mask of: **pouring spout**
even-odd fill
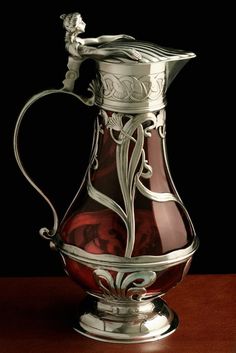
[[[186,52],[187,56],[186,58],[179,58],[176,60],[171,61],[167,61],[166,66],[166,89],[168,89],[168,88],[172,82],[185,65],[189,62],[189,60],[197,56],[193,53],[187,53]]]

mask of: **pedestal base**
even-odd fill
[[[78,332],[90,338],[106,342],[123,343],[138,343],[152,341],[166,337],[175,331],[178,325],[178,317],[167,305],[162,299],[158,298],[150,300],[136,301],[126,300],[128,301],[120,301],[101,299],[88,297],[81,306],[83,308],[79,314],[79,320],[73,328]]]

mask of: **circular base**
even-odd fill
[[[161,339],[169,335],[175,331],[178,325],[178,317],[167,305],[162,299],[158,298],[152,300],[136,302],[130,301],[109,301],[88,297],[81,306],[83,311],[79,312],[79,320],[73,328],[78,332],[90,338],[102,341],[117,343],[139,343],[153,341]]]

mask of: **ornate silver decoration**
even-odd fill
[[[127,65],[123,64],[123,65],[114,63],[112,72],[107,62],[99,62],[99,73],[94,81],[90,86],[91,91],[96,95],[95,104],[106,110],[123,113],[143,113],[149,111],[153,112],[162,109],[165,105],[165,91],[166,87],[165,72],[165,67],[162,63],[158,63],[156,70],[152,70],[146,65],[138,70],[136,65],[132,64],[132,69]]]
[[[115,101],[124,103],[129,102],[141,102],[147,100],[155,101],[159,99],[163,96],[164,85],[165,81],[165,75],[164,71],[153,74],[145,75],[140,77],[129,75],[117,75],[109,73],[101,72],[100,75],[100,79],[103,86],[103,91],[104,99],[109,99]],[[95,95],[99,95],[102,93],[97,90]]]
[[[150,43],[139,41],[130,41],[123,40],[111,42],[102,46],[102,48],[115,48],[119,47],[122,51],[132,48],[140,53],[143,57],[139,60],[140,66],[136,61],[132,60],[121,61],[118,57],[108,58],[97,62],[99,74],[93,84],[92,90],[95,95],[95,104],[104,109],[109,111],[132,114],[159,111],[166,105],[165,94],[168,87],[183,66],[187,63],[189,59],[195,56],[194,53],[160,47]]]
[[[107,297],[111,299],[124,300],[128,300],[141,301],[145,296],[146,292],[146,288],[152,285],[156,280],[157,276],[155,272],[151,271],[146,271],[134,272],[126,275],[122,272],[118,272],[114,278],[109,271],[98,269],[94,271],[94,277],[97,283],[102,290],[104,297]]]
[[[112,47],[98,48],[99,45],[113,42],[119,40],[119,39],[134,40],[134,38],[128,35],[123,34],[119,35],[104,35],[94,38],[83,38],[79,37],[80,34],[85,32],[86,25],[82,18],[80,13],[76,12],[74,13],[64,14],[59,17],[63,20],[63,25],[66,30],[65,39],[65,46],[70,55],[68,59],[68,66],[69,71],[67,71],[65,79],[63,82],[64,85],[63,90],[73,91],[75,81],[79,76],[79,69],[83,60],[90,58],[97,60],[106,58],[119,57],[121,61],[126,60],[127,57],[132,60],[139,61],[142,59],[142,55],[135,48],[122,48],[114,46]]]
[[[164,109],[156,114],[150,112],[142,114],[133,115],[118,113],[112,113],[110,118],[104,109],[100,113],[104,120],[105,125],[110,131],[111,136],[117,145],[116,150],[116,155],[117,173],[124,203],[124,209],[114,200],[93,187],[89,170],[88,179],[87,188],[89,196],[100,203],[118,214],[125,224],[127,231],[127,239],[125,255],[128,258],[132,256],[135,240],[135,226],[134,203],[136,188],[146,197],[153,201],[160,202],[174,201],[180,204],[185,212],[186,210],[180,198],[171,193],[161,193],[153,192],[143,185],[140,179],[142,177],[147,179],[151,177],[152,173],[152,168],[146,159],[144,147],[144,141],[145,137],[150,137],[153,130],[158,129],[161,138],[164,139],[165,133],[165,114]],[[131,141],[135,145],[130,155],[129,154]],[[117,137],[114,136],[114,132],[118,133]],[[96,144],[98,144],[98,138]]]

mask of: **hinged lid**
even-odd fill
[[[169,85],[188,60],[196,56],[194,53],[181,50],[172,49],[161,47],[151,43],[133,40],[117,40],[97,47],[117,53],[117,55],[98,60],[98,68],[99,72],[98,79],[95,83],[95,103],[105,109],[120,112],[140,113],[143,112],[159,110],[165,106],[165,93]],[[140,56],[139,60],[133,60],[123,55],[132,49]]]

